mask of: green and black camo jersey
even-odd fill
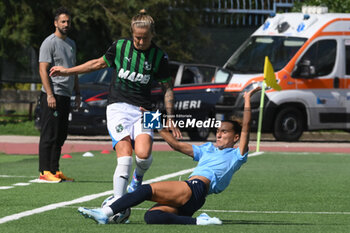
[[[141,106],[147,109],[151,109],[151,88],[153,82],[167,82],[170,78],[168,67],[168,59],[167,54],[152,42],[150,48],[144,51],[138,50],[134,47],[132,39],[119,39],[112,44],[103,57],[108,66],[116,68],[116,74],[112,79],[109,92],[108,104],[119,102],[125,102],[137,106]]]

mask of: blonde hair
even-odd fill
[[[151,30],[152,35],[155,35],[155,31],[154,22],[153,18],[149,15],[147,13],[145,9],[143,9],[138,12],[140,13],[136,15],[132,18],[131,23],[131,27],[130,29],[132,33],[134,27],[141,28],[149,28],[150,32]]]

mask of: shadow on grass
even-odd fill
[[[97,181],[91,180],[75,180],[74,183],[113,183],[112,179],[111,181],[107,181],[95,180]]]
[[[314,225],[316,224],[308,223],[300,223],[281,221],[277,221],[253,220],[222,220],[223,224],[232,224],[253,225]]]

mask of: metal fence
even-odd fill
[[[0,84],[3,83],[42,83],[39,75],[38,66],[38,57],[33,47],[29,47],[22,50],[23,58],[21,59],[26,61],[22,64],[7,60],[0,57]]]
[[[273,13],[282,12],[286,12],[290,11],[293,6],[295,2],[299,2],[299,0],[208,0],[200,3],[201,7],[200,8],[203,13],[201,13],[201,20],[204,25],[210,25],[247,26],[256,26],[260,25],[265,21],[266,17]],[[173,1],[173,8],[186,6],[186,0]]]

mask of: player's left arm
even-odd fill
[[[242,156],[247,152],[248,152],[248,146],[250,133],[251,115],[251,105],[250,100],[252,95],[261,89],[262,88],[258,87],[256,88],[244,93],[244,109],[242,125],[242,129],[241,133],[240,138],[239,148]]]
[[[182,138],[182,135],[179,129],[172,124],[171,122],[174,118],[174,96],[173,87],[171,79],[170,80],[166,82],[162,82],[161,85],[163,90],[164,96],[164,105],[166,110],[167,116],[167,124],[169,128],[172,132],[174,137],[178,138]]]

